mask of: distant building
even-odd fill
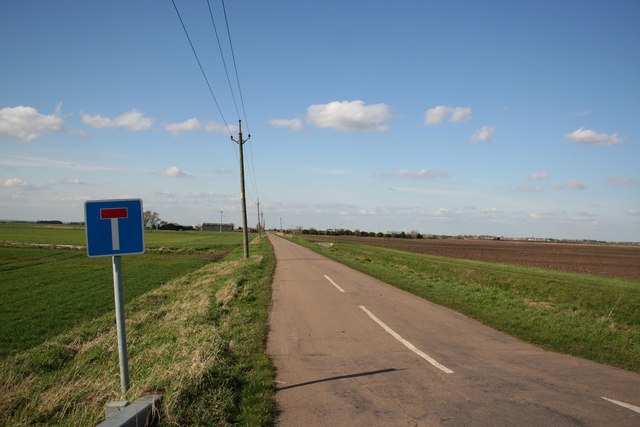
[[[201,229],[201,231],[228,232],[233,232],[234,230],[234,224],[232,223],[225,224],[215,223],[203,223]]]

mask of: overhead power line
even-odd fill
[[[224,0],[221,0],[227,31],[234,67],[240,98],[244,116],[245,122],[247,126],[247,130],[250,134],[250,130],[249,123],[247,117],[245,106],[242,92],[240,82],[237,65],[234,51],[228,21],[225,4]]]
[[[250,133],[250,128],[245,106],[238,70],[237,63],[233,46],[229,23],[224,0],[221,0],[229,44],[233,62],[237,85],[245,122],[249,135]],[[259,197],[257,182],[255,174],[254,157],[252,147],[253,143],[249,143],[249,151],[251,164],[250,173],[251,183],[258,199]],[[222,54],[222,48],[220,51],[223,58],[223,62],[225,65],[225,72],[226,70],[226,63]],[[218,37],[217,30],[216,31],[216,37]],[[235,102],[235,96],[234,98],[234,104]],[[237,110],[237,104],[236,106],[236,112]],[[208,4],[209,0],[207,0]],[[212,21],[213,23],[213,16]],[[215,23],[214,28],[215,30]]]
[[[209,14],[216,38],[219,50],[225,71],[230,91],[234,104],[236,112],[239,119],[240,115],[238,109],[238,107],[233,88],[229,75],[228,70],[222,48],[219,36],[213,15],[212,9],[211,7],[210,0],[207,0],[208,10],[209,10]],[[245,115],[245,122],[246,120],[246,113]]]
[[[177,7],[174,0],[171,0],[177,15],[179,19],[183,29],[199,67],[204,78],[210,93],[212,97],[229,135],[232,136],[229,126],[226,120],[218,102],[201,63],[187,30],[183,20]]]
[[[171,0],[184,32],[190,45],[192,52],[197,62],[203,77],[229,135],[233,138],[231,131],[205,72],[182,17],[176,5],[175,0]],[[238,92],[240,99],[245,123],[248,131],[249,129],[249,124],[246,111],[243,94],[240,82],[236,58],[231,37],[229,22],[224,1],[225,0],[221,0],[229,44],[233,62]],[[237,116],[240,116],[237,102],[233,85],[230,78],[219,35],[213,14],[210,0],[207,0],[207,4],[210,18],[216,38],[228,83]],[[254,159],[252,145],[249,144],[251,165],[249,169],[250,181],[256,196],[259,200],[255,170]],[[240,150],[240,160],[243,165],[242,156],[242,150]],[[235,149],[237,158],[238,153]],[[242,192],[244,195],[244,188]]]

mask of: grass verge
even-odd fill
[[[296,238],[295,241],[346,265],[439,304],[452,308],[497,329],[545,348],[640,372],[640,282],[618,279],[609,279],[583,274],[577,274],[503,264],[454,259],[410,253],[384,248],[341,242],[320,245],[310,240]]]
[[[270,362],[264,352],[267,338],[271,280],[275,266],[275,257],[266,238],[252,245],[252,257],[243,261],[241,248],[234,250],[221,261],[210,263],[134,298],[126,306],[127,335],[131,388],[125,398],[134,400],[151,391],[164,392],[162,423],[166,425],[267,425],[273,423],[274,405],[272,396],[273,374]],[[0,425],[44,424],[94,425],[102,419],[104,407],[109,400],[120,399],[118,361],[113,313],[107,313],[50,338],[43,343],[3,358],[0,363]]]

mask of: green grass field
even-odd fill
[[[6,242],[29,244],[40,244],[71,245],[82,246],[86,245],[85,229],[81,226],[67,225],[51,225],[24,223],[0,223],[0,243]],[[238,244],[239,233],[224,233],[189,231],[177,232],[173,231],[146,230],[144,235],[145,247],[149,250],[157,250],[162,248],[179,249],[191,251],[217,249],[227,247],[232,247]]]
[[[499,330],[551,350],[562,352],[635,371],[640,373],[640,282],[502,264],[437,257],[351,243],[336,242],[331,246],[318,244],[306,239],[294,239],[300,243],[343,263],[434,302],[454,309]]]
[[[114,297],[111,258],[88,258],[85,252],[80,250],[0,247],[0,274],[2,278],[0,306],[0,357],[12,352],[23,350],[46,340],[82,322],[114,310]],[[205,256],[147,254],[140,256],[123,257],[123,284],[125,303],[153,289],[166,281],[201,267],[209,261]]]
[[[2,279],[0,290],[3,296],[0,302],[0,356],[31,347],[81,322],[106,313],[114,308],[113,283],[110,257],[88,258],[84,249],[68,249],[48,248],[41,245],[84,245],[85,232],[83,227],[30,224],[4,224],[0,225],[0,241],[9,246],[0,246],[0,272]],[[173,278],[194,270],[242,244],[239,233],[178,232],[168,231],[147,231],[145,235],[147,251],[144,255],[123,257],[123,283],[125,303]],[[28,246],[34,243],[41,246]]]
[[[240,233],[164,232],[145,232],[147,253],[122,257],[131,380],[131,388],[126,397],[133,400],[152,390],[164,391],[163,423],[218,425],[241,423],[248,425],[269,424],[273,418],[272,367],[265,354],[270,287],[275,261],[266,238],[252,246],[251,260],[242,260],[242,237]],[[44,424],[91,425],[100,421],[107,401],[120,398],[112,274],[110,258],[87,258],[85,249],[57,247],[53,245],[84,245],[84,230],[79,227],[64,227],[27,224],[0,224],[0,396],[0,425]]]

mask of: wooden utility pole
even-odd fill
[[[245,140],[242,139],[242,133],[241,120],[239,120],[239,126],[238,139],[237,141],[231,136],[232,141],[236,142],[239,147],[240,173],[241,195],[242,210],[243,230],[243,236],[244,258],[247,259],[249,258],[248,230],[247,223],[246,201],[245,192],[244,167],[243,150],[243,146],[245,142],[249,140],[251,136],[249,134],[247,139]]]

